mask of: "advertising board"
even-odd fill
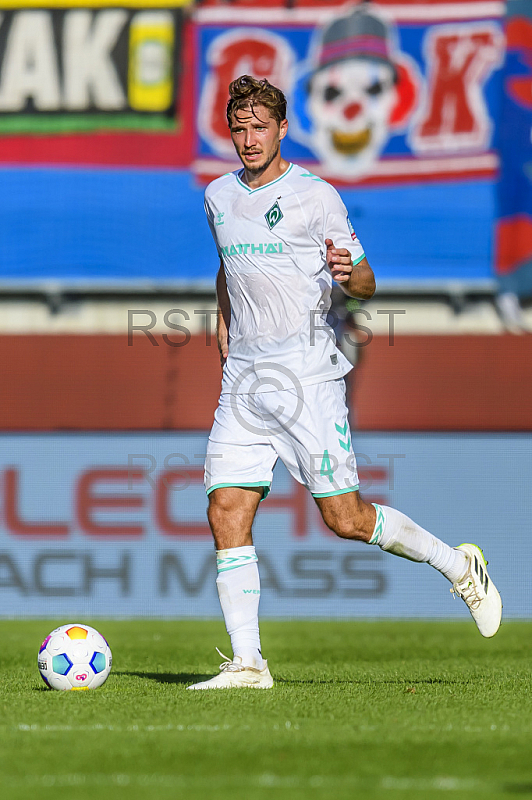
[[[128,0],[115,4],[104,0],[83,4],[75,0],[53,0],[38,7],[31,7],[25,2],[5,2],[0,2],[0,163],[100,165],[187,165],[190,160],[192,94],[185,90],[185,66],[192,56],[188,52],[184,9],[189,0],[135,2]]]
[[[207,434],[63,435],[5,435],[1,436],[0,614],[4,616],[219,617],[213,542],[208,529],[202,467]],[[528,525],[532,504],[529,488],[532,477],[529,435],[469,435],[353,434],[364,498],[397,507],[451,545],[471,540],[482,546],[490,562],[490,572],[503,596],[506,617],[529,617],[532,613],[532,591],[527,571],[532,556]],[[426,565],[413,564],[362,544],[340,541],[324,527],[311,496],[277,463],[271,494],[261,505],[254,528],[262,584],[261,611],[266,618],[433,617],[467,618],[468,612],[461,602],[453,602],[446,580]]]

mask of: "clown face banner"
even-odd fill
[[[267,78],[285,91],[289,102],[289,134],[284,146],[284,157],[304,164],[337,184],[368,183],[488,175],[494,172],[493,131],[497,110],[504,45],[500,19],[503,4],[492,2],[414,4],[359,4],[333,8],[231,8],[226,6],[200,9],[197,14],[200,92],[198,114],[199,138],[196,169],[207,178],[222,172],[222,163],[234,161],[225,115],[228,82],[244,72]]]

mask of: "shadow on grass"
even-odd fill
[[[114,671],[113,674],[140,678],[152,680],[165,684],[183,684],[194,683],[212,678],[212,674],[175,673],[162,673],[131,671]]]

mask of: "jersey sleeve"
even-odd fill
[[[204,196],[204,208],[210,230],[219,255],[221,258],[221,252],[219,244],[217,238],[216,234],[216,230],[214,222],[214,212],[210,204],[208,194],[208,186]]]
[[[336,248],[347,248],[351,253],[353,266],[357,264],[366,256],[363,247],[357,236],[349,218],[346,207],[337,191],[330,184],[324,183],[321,205],[321,221],[322,229],[321,234],[323,243],[327,238],[332,240]]]

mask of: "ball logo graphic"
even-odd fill
[[[96,689],[105,682],[111,670],[112,658],[108,643],[100,633],[89,626],[81,624],[68,624],[55,629],[44,641],[39,651],[38,666],[41,677],[49,688],[66,691],[76,689]]]

